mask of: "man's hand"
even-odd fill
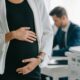
[[[28,59],[22,60],[23,63],[29,63],[25,66],[17,69],[16,72],[20,73],[18,74],[23,74],[23,75],[27,74],[31,72],[40,64],[41,60],[38,58],[32,58]]]

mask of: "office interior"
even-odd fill
[[[48,65],[44,68],[41,69],[42,74],[47,75],[45,76],[47,77],[43,76],[43,80],[80,80],[80,70],[79,72],[80,68],[80,61],[79,63],[80,59],[80,46],[76,47],[76,46],[72,48],[71,48],[70,52],[67,52],[65,53],[66,57],[57,57],[53,56],[50,61]],[[67,11],[69,19],[74,23],[78,24],[79,26],[80,24],[80,16],[79,18],[80,14],[80,9],[79,11],[80,4],[80,0],[44,0],[46,7],[48,13],[54,8],[57,6],[61,6],[65,8]],[[56,34],[57,30],[56,26],[54,26],[54,23],[51,17],[50,18],[51,24],[53,27],[54,34]],[[57,61],[61,61],[59,60],[64,61],[62,60],[68,61],[68,64],[62,63],[64,64],[59,64],[61,65],[56,64]]]

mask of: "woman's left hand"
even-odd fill
[[[27,74],[31,72],[40,64],[41,60],[38,58],[32,58],[28,59],[25,59],[21,61],[24,63],[29,63],[25,66],[17,69],[16,72],[20,73],[18,74],[23,74],[23,75]]]

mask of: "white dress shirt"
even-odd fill
[[[67,45],[67,36],[68,30],[70,26],[70,22],[68,22],[67,27],[66,25],[63,29],[62,27],[62,31],[66,32],[65,33],[65,48]]]

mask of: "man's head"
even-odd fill
[[[62,7],[58,7],[54,8],[50,13],[50,17],[51,15],[53,19],[56,26],[58,27],[62,27],[66,26],[68,22],[68,18],[66,10]]]

